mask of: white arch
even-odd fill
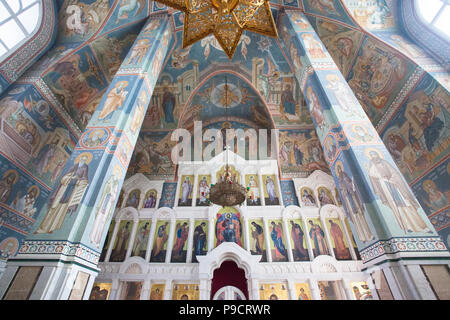
[[[139,213],[137,209],[132,207],[126,207],[121,209],[120,209],[116,216],[116,222],[119,222],[120,220],[131,219],[134,221],[138,221],[139,219]]]
[[[344,213],[342,208],[335,205],[328,204],[323,206],[319,209],[319,216],[322,218],[345,218],[345,213]]]
[[[197,260],[199,261],[199,277],[205,279],[211,280],[215,269],[219,268],[224,261],[229,260],[234,262],[245,271],[245,275],[248,281],[251,278],[263,273],[263,271],[258,264],[262,256],[260,255],[252,255],[247,251],[233,242],[224,242],[204,256],[197,256]]]
[[[313,260],[311,264],[311,268],[312,272],[317,274],[324,273],[341,273],[342,271],[340,266],[337,260],[334,258],[328,255],[319,255]]]
[[[174,210],[172,208],[166,207],[161,207],[156,210],[154,216],[153,214],[153,218],[154,220],[159,219],[176,219],[176,215]]]
[[[123,262],[120,267],[119,272],[121,274],[145,274],[148,268],[147,262],[142,257],[136,256],[132,256],[134,257],[130,257]]]

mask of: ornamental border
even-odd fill
[[[100,255],[99,253],[87,247],[80,243],[72,243],[68,241],[54,241],[50,240],[46,241],[37,241],[25,240],[18,252],[18,254],[35,254],[39,255],[50,254],[63,255],[69,257],[74,257],[79,258],[88,262],[96,265],[99,261]]]
[[[444,243],[441,239],[437,237],[431,238],[422,238],[394,238],[387,240],[380,240],[372,245],[361,251],[360,254],[362,260],[364,264],[381,256],[387,254],[394,254],[410,252],[419,252],[423,253],[428,252],[448,252],[446,247]]]

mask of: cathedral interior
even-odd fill
[[[450,8],[447,0],[427,1],[428,13],[421,12],[424,0],[262,0],[254,16],[240,31],[233,19],[225,29],[208,30],[207,16],[187,11],[189,0],[0,0],[0,300],[450,300],[450,27],[441,28]],[[220,205],[212,194],[221,186],[237,189],[246,199],[232,205]],[[216,13],[228,1],[201,0],[202,5]],[[234,0],[232,9],[240,7],[241,0]]]

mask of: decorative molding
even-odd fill
[[[394,238],[387,240],[380,240],[359,252],[363,262],[365,264],[383,255],[405,253],[421,253],[420,256],[426,259],[426,255],[423,253],[442,253],[446,255],[449,255],[448,251],[443,241],[438,237],[425,237],[421,238]]]
[[[25,240],[23,244],[19,250],[19,255],[15,258],[21,258],[27,255],[27,259],[34,258],[38,259],[48,255],[64,256],[67,258],[78,258],[84,260],[88,262],[96,265],[98,263],[100,255],[99,253],[87,247],[80,243],[74,243],[67,241],[54,241],[50,240],[46,241],[36,240],[38,241],[30,240]]]

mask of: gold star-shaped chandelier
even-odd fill
[[[231,59],[238,45],[243,29],[274,37],[278,36],[274,20],[269,5],[269,0],[155,0],[166,5],[184,12],[183,48],[188,46],[214,33],[214,35],[227,56]]]

